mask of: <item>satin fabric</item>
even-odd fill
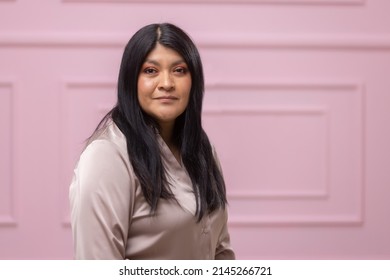
[[[227,225],[227,211],[221,209],[203,217],[200,223],[196,221],[195,212],[196,204],[189,175],[181,162],[177,161],[168,147],[160,136],[156,135],[160,148],[163,163],[166,169],[168,181],[178,203],[171,200],[160,199],[156,215],[151,215],[149,206],[144,197],[138,180],[128,159],[125,136],[114,123],[110,122],[98,136],[84,150],[75,169],[69,192],[71,211],[71,218],[75,255],[75,259],[213,259],[234,259],[235,255],[231,245]]]

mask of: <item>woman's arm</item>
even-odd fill
[[[107,140],[94,140],[85,150],[82,154],[74,175],[72,183],[70,187],[71,221],[74,241],[75,259],[124,259],[128,234],[128,229],[132,214],[132,200],[134,197],[131,190],[133,182],[124,158],[115,144]]]
[[[215,257],[216,260],[234,260],[235,258],[235,254],[230,242],[230,236],[228,231],[227,222],[227,211],[225,208],[223,216],[224,220],[224,224],[222,229],[218,240],[219,240],[216,250]]]
[[[219,259],[234,260],[235,258],[235,254],[231,246],[230,241],[230,235],[228,231],[227,220],[228,222],[228,213],[226,208],[225,210],[224,208],[222,218],[223,216],[223,227],[220,234],[219,238],[219,242],[217,248],[216,247],[215,259]],[[223,174],[222,167],[215,149],[213,145],[212,147],[213,151],[213,155],[217,165],[223,177]]]

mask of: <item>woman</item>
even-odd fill
[[[227,220],[225,185],[216,155],[201,125],[201,114],[204,85],[202,65],[198,51],[186,33],[174,25],[166,23],[148,25],[139,30],[129,41],[124,51],[118,81],[118,100],[116,105],[103,119],[80,157],[70,188],[71,216],[76,258],[81,259],[234,259],[235,255],[230,245]]]

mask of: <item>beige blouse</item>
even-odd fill
[[[156,215],[151,215],[149,206],[144,197],[138,180],[128,159],[125,137],[115,124],[111,122],[105,129],[103,133],[90,143],[81,155],[75,170],[70,189],[71,221],[73,234],[76,259],[234,259],[235,255],[231,247],[227,225],[227,210],[217,210],[209,215],[205,215],[197,224],[195,214],[196,203],[190,178],[183,164],[179,163],[161,137],[157,135],[163,161],[172,190],[179,204],[171,200],[160,199]]]

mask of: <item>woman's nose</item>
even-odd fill
[[[161,73],[161,75],[159,87],[160,90],[171,91],[174,87],[174,82],[173,78],[170,73]]]

